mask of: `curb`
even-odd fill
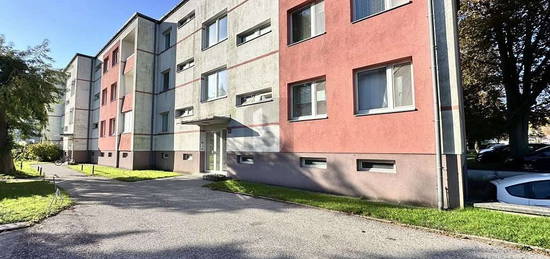
[[[18,223],[13,223],[0,225],[0,233],[2,232],[15,230],[30,227],[34,225],[34,223],[32,222],[16,222]]]
[[[211,189],[212,190],[235,194],[272,201],[305,207],[349,216],[353,216],[374,221],[410,228],[452,237],[479,241],[491,245],[497,245],[509,248],[541,254],[546,256],[550,256],[550,249],[508,241],[484,237],[441,230],[419,226],[413,225],[382,219],[339,211],[309,205],[262,196],[257,196],[245,193]]]

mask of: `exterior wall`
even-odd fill
[[[64,121],[65,105],[65,95],[63,94],[59,103],[51,105],[52,111],[48,111],[48,122],[45,129],[43,131],[41,141],[48,141],[53,143],[57,145],[61,148],[63,148],[63,139],[61,135],[63,132]],[[65,85],[59,85],[58,87],[63,90],[65,89]]]

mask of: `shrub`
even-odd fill
[[[46,142],[41,143],[33,144],[28,145],[23,153],[21,157],[23,158],[45,162],[51,162],[59,159],[62,157],[63,151],[56,145],[52,143]]]

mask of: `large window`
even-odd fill
[[[100,122],[100,137],[105,137],[106,129],[106,123],[104,120]]]
[[[398,111],[414,109],[414,98],[412,78],[412,66],[410,62],[386,66],[357,72],[355,76],[356,92],[356,110],[357,114],[368,114],[384,112]]]
[[[111,85],[111,93],[110,98],[111,102],[116,100],[117,94],[117,84],[115,83]]]
[[[228,35],[227,30],[227,17],[228,16],[224,15],[209,22],[204,25],[203,46],[204,49],[208,48],[226,39]]]
[[[203,77],[202,88],[202,101],[207,101],[223,97],[227,95],[227,71],[225,68],[209,74],[205,74]]]
[[[316,81],[298,84],[291,86],[291,116],[293,120],[324,118],[327,116],[327,108],[325,88],[325,80]]]
[[[119,49],[118,48],[114,50],[112,54],[112,66],[115,66],[118,62]]]
[[[116,125],[115,121],[116,122],[115,118],[113,118],[109,120],[109,136],[114,136],[115,134],[116,129]]]
[[[355,21],[384,11],[410,2],[410,0],[353,0],[353,20]]]
[[[163,132],[168,132],[169,124],[169,112],[164,112],[160,114],[161,121],[160,122],[160,131]]]
[[[105,58],[103,62],[103,73],[104,73],[108,72],[109,60],[108,58]]]
[[[132,111],[127,111],[129,112],[122,113],[123,124],[123,128],[122,132],[124,133],[128,133],[132,131],[132,119],[133,121]]]
[[[321,34],[325,32],[325,20],[324,1],[315,1],[307,6],[295,11],[290,14],[290,43],[294,43],[302,41]]]
[[[102,105],[106,105],[107,101],[107,95],[108,95],[107,91],[108,91],[107,89],[103,89],[102,92],[101,103]]]

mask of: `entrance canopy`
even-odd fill
[[[184,121],[180,123],[183,125],[190,125],[207,126],[222,125],[226,125],[230,122],[231,118],[227,116],[213,116],[213,117],[202,119],[190,121]]]

